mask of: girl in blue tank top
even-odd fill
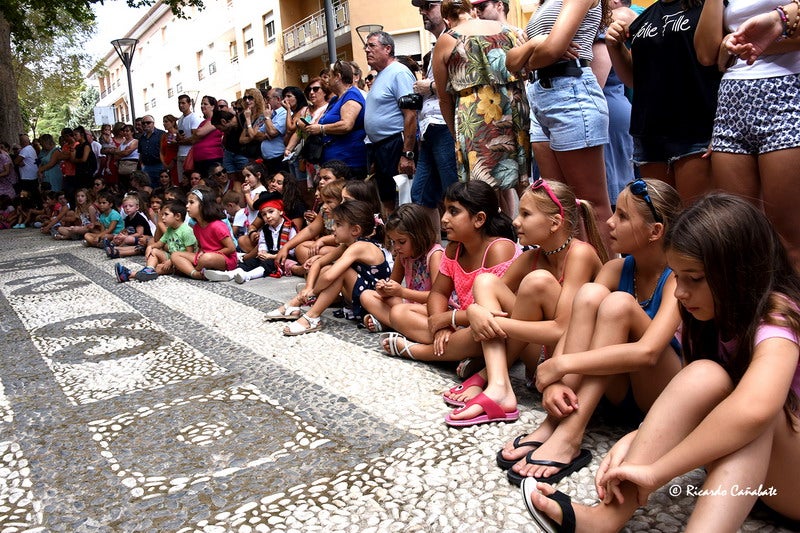
[[[670,185],[657,180],[635,180],[619,194],[616,212],[608,221],[612,252],[629,255],[606,263],[594,282],[586,284],[575,295],[570,323],[553,357],[541,363],[537,369],[536,386],[543,394],[542,403],[548,414],[544,422],[531,434],[507,443],[497,456],[498,464],[508,467],[509,481],[519,484],[524,477],[533,477],[544,482],[553,483],[587,465],[591,459],[591,453],[579,446],[592,413],[603,397],[616,407],[631,403],[642,412],[646,412],[670,380],[680,369],[679,345],[673,343],[680,321],[679,307],[674,295],[675,279],[668,267],[662,241],[667,229],[680,210],[681,204],[678,194]]]

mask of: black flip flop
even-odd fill
[[[531,441],[521,442],[521,440],[528,435],[526,434],[522,434],[515,438],[513,442],[513,447],[516,449],[524,447],[530,447],[537,448],[544,443],[537,441]],[[503,450],[497,451],[496,459],[497,465],[503,470],[507,470],[519,461],[519,459],[512,460],[504,458],[502,454]]]
[[[571,500],[567,495],[559,491],[553,493],[545,496],[558,504],[562,512],[562,523],[558,524],[552,519],[534,506],[531,501],[531,493],[538,490],[536,485],[537,481],[532,478],[526,478],[521,485],[521,490],[526,507],[528,511],[538,526],[547,533],[574,533],[576,528],[576,521],[574,511]]]
[[[556,483],[565,477],[581,469],[590,463],[592,456],[590,451],[586,449],[581,449],[579,455],[569,463],[563,463],[556,461],[533,459],[531,456],[535,450],[533,450],[526,455],[526,462],[529,464],[559,468],[561,470],[550,476],[539,478],[533,478],[537,481],[552,484]],[[530,476],[523,476],[509,468],[507,475],[509,482],[516,486],[520,486],[522,480]]]

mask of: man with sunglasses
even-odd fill
[[[150,180],[150,187],[157,188],[160,183],[160,174],[164,167],[160,157],[160,142],[164,131],[155,127],[154,117],[150,115],[145,115],[142,119],[142,134],[139,140],[138,148],[140,161],[143,170],[148,176]]]
[[[411,191],[412,202],[423,207],[431,220],[436,234],[440,232],[440,216],[438,206],[443,199],[445,190],[458,180],[454,140],[441,113],[437,91],[433,78],[433,72],[430,51],[423,59],[423,67],[426,74],[424,79],[414,82],[414,92],[423,96],[423,105],[418,114],[418,125],[420,133],[420,151]],[[425,29],[437,38],[447,29],[447,25],[441,14],[441,1],[412,0],[412,4],[419,9]]]

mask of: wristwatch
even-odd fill
[[[413,160],[415,157],[415,152],[411,151],[403,151],[402,154],[403,157]]]

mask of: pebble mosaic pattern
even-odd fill
[[[377,337],[324,314],[325,329],[314,335],[288,338],[280,334],[283,324],[263,323],[263,315],[292,292],[297,279],[257,280],[242,286],[166,277],[147,283],[116,284],[110,263],[99,252],[71,243],[55,243],[30,230],[0,232],[0,247],[8,252],[0,263],[0,470],[0,531],[309,532],[457,532],[536,532],[517,492],[493,462],[501,445],[544,419],[539,397],[524,393],[520,374],[512,377],[520,396],[521,421],[507,425],[489,425],[457,430],[444,426],[441,393],[455,381],[451,369],[389,358],[376,349]],[[595,452],[591,465],[559,483],[558,488],[586,504],[597,500],[592,483],[600,458],[625,431],[600,421],[592,423],[583,445]],[[687,496],[672,497],[663,489],[627,524],[627,531],[681,531],[695,500]],[[745,523],[744,531],[790,531],[770,517],[756,514]],[[696,470],[675,482],[701,485],[704,474]],[[123,261],[134,269],[142,264],[135,259]]]

